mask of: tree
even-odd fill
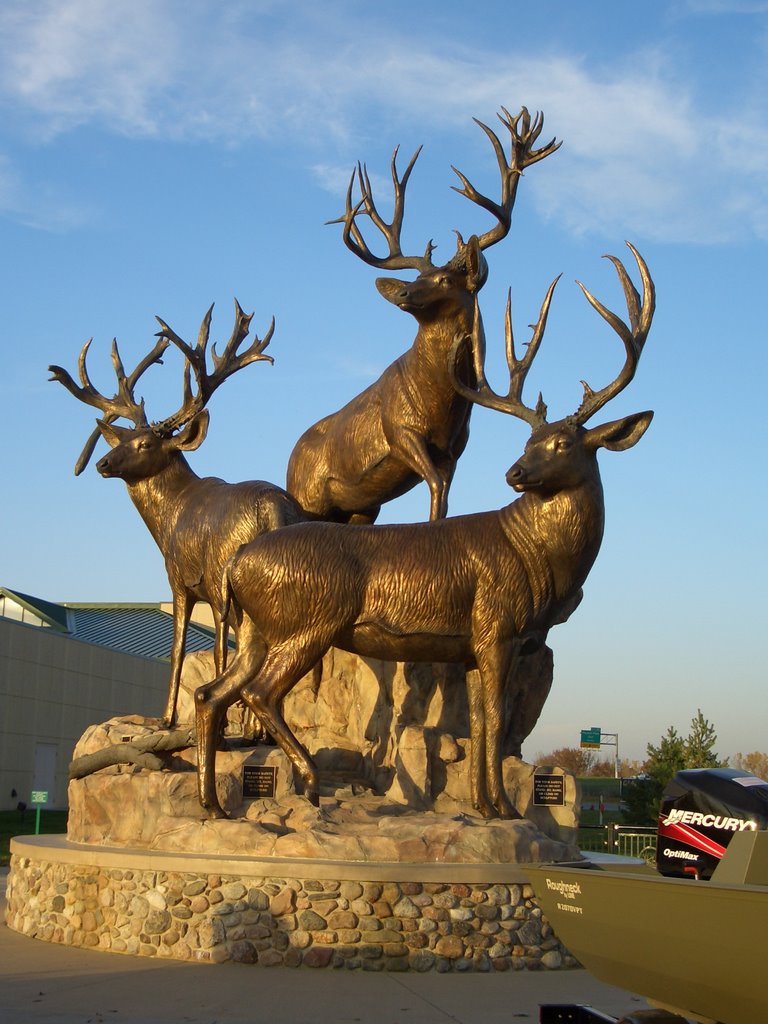
[[[724,767],[728,761],[721,761],[714,749],[717,737],[714,727],[699,710],[691,721],[689,735],[684,739],[673,725],[669,727],[657,746],[649,743],[647,747],[648,758],[644,765],[644,777],[635,781],[624,789],[625,816],[628,822],[638,825],[653,825],[657,822],[659,805],[665,788],[676,772],[686,769]]]
[[[714,750],[714,746],[717,741],[717,735],[713,725],[705,718],[699,708],[697,714],[692,720],[690,732],[685,744],[685,768],[714,768],[727,766],[727,760],[720,761],[717,754]]]
[[[669,726],[665,735],[661,739],[658,746],[648,743],[647,748],[648,757],[645,764],[645,774],[659,785],[659,789],[663,789],[676,772],[686,767],[686,742],[677,732],[674,726]]]
[[[567,747],[558,749],[546,754],[540,753],[535,756],[536,764],[555,765],[571,772],[578,777],[591,776],[614,777],[614,771],[612,763],[606,760],[600,760],[599,756],[595,751],[585,748]]]
[[[734,767],[743,770],[748,771],[764,780],[768,780],[768,753],[754,751],[746,754],[737,753],[733,760]]]

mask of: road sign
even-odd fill
[[[601,745],[601,729],[598,727],[592,727],[591,729],[581,730],[581,740],[580,744],[581,748],[594,749],[600,749]]]

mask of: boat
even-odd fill
[[[540,905],[559,938],[595,978],[642,995],[657,1007],[706,1024],[764,1024],[768,1019],[768,834],[761,814],[720,813],[703,804],[700,787],[695,797],[681,800],[680,776],[695,774],[690,772],[676,775],[676,802],[662,801],[657,865],[663,869],[668,861],[667,875],[642,864],[611,864],[609,858],[569,864],[531,866],[531,882]],[[718,786],[726,775],[746,788],[748,801],[768,801],[768,782],[748,782],[750,774],[718,769]],[[717,843],[705,831],[725,825],[728,834]],[[696,850],[716,861],[714,868],[704,856],[696,864]],[[676,826],[675,843],[670,840],[669,827]]]

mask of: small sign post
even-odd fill
[[[31,802],[36,808],[35,835],[39,835],[40,825],[41,806],[48,802],[48,791],[32,791],[31,796]]]

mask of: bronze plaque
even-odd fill
[[[535,774],[534,781],[533,802],[535,806],[565,806],[565,779],[564,775],[544,774]]]
[[[243,770],[243,799],[274,798],[276,790],[276,780],[277,766],[244,765]]]

